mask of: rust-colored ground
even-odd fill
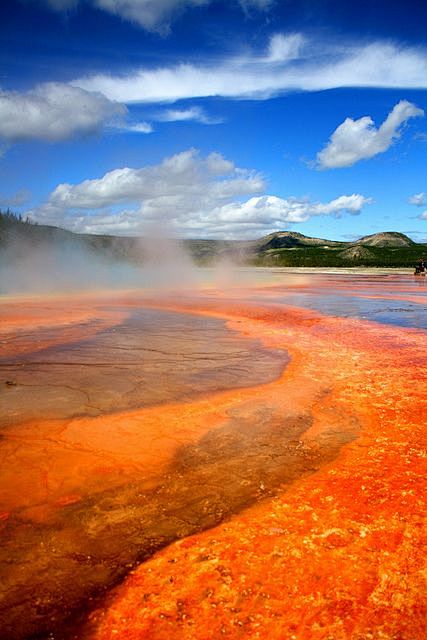
[[[426,492],[426,383],[425,330],[417,328],[425,303],[424,292],[408,277],[316,277],[295,280],[276,286],[156,299],[133,293],[91,297],[70,303],[70,299],[3,303],[2,401],[10,409],[2,429],[2,572],[0,612],[5,638],[25,638],[38,631],[54,639],[197,640],[251,638],[279,640],[423,640],[427,639]],[[366,306],[369,319],[334,316],[324,301],[332,295],[352,303],[351,315],[357,316],[358,299],[386,301],[385,308]],[[142,346],[135,338],[144,319],[156,326]],[[118,346],[139,354],[137,359],[111,355]],[[145,314],[157,313],[155,323],[132,314],[143,306]],[[49,401],[42,402],[26,388],[33,383]],[[64,383],[64,368],[71,372],[73,392]],[[57,393],[49,396],[52,376],[57,378]],[[405,326],[371,322],[380,317]],[[106,596],[88,601],[107,588]]]

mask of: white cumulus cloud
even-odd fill
[[[230,223],[238,222],[243,224],[254,223],[276,227],[284,224],[305,222],[314,216],[327,215],[340,215],[345,212],[355,215],[360,213],[364,205],[369,204],[373,201],[358,194],[341,196],[327,203],[318,203],[305,199],[291,198],[285,199],[271,195],[251,198],[244,203],[236,202],[224,205],[216,210],[218,220]]]
[[[348,118],[334,131],[327,146],[317,154],[317,167],[324,169],[349,167],[361,160],[370,158],[387,150],[399,136],[402,125],[411,118],[423,116],[424,111],[406,100],[400,100],[394,107],[380,127],[376,128],[370,115],[356,120]]]
[[[87,180],[75,185],[64,183],[57,186],[45,204],[26,213],[33,219],[43,223],[63,226],[77,232],[141,235],[147,227],[160,226],[165,234],[201,238],[254,238],[291,224],[304,222],[313,216],[351,214],[358,214],[371,200],[359,194],[343,195],[325,203],[313,202],[305,198],[282,198],[272,195],[263,195],[266,187],[263,176],[255,171],[236,167],[234,163],[215,152],[203,157],[194,148],[164,159],[160,164],[136,168],[125,167],[112,170],[100,178]]]
[[[194,207],[194,202],[209,202],[213,199],[217,203],[228,198],[261,191],[264,187],[264,181],[261,175],[256,172],[240,169],[217,153],[213,153],[202,159],[194,148],[167,158],[160,164],[136,169],[125,167],[108,172],[102,178],[84,181],[77,185],[61,184],[52,192],[48,204],[65,209],[96,209],[127,202],[144,202],[168,215],[180,201],[182,207]]]
[[[106,124],[125,115],[127,111],[126,107],[108,99],[103,95],[60,83],[47,83],[25,93],[13,91],[0,91],[0,138],[13,142],[35,139],[54,141],[66,139],[76,134],[85,135],[97,132]]]

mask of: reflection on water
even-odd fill
[[[342,317],[351,317],[369,320],[382,323],[405,327],[422,328],[427,328],[427,307],[421,299],[419,304],[402,300],[369,299],[362,296],[364,295],[345,296],[337,294],[322,292],[322,295],[302,293],[291,294],[280,300],[286,304],[317,310],[328,315],[334,315]]]
[[[417,328],[427,328],[427,278],[399,275],[371,275],[289,274],[285,272],[275,272],[271,281],[278,287],[272,294],[275,302],[317,310],[328,315],[358,318],[397,326]],[[263,301],[262,296],[259,301]]]

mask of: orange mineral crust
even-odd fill
[[[54,640],[215,640],[222,637],[288,640],[427,640],[426,499],[426,379],[425,332],[419,327],[423,300],[409,278],[320,277],[316,274],[268,284],[156,297],[143,292],[127,292],[13,302],[5,300],[0,306],[8,328],[0,357],[1,385],[0,496],[0,627],[8,640],[38,637]],[[350,300],[352,317],[337,317],[337,301]],[[365,311],[373,318],[389,318],[395,325],[363,320]]]
[[[216,303],[209,310],[229,319],[232,326],[241,326],[246,335],[256,335],[270,346],[287,346],[293,361],[268,401],[269,407],[285,396],[290,405],[315,386],[323,392],[306,403],[312,407],[313,424],[299,439],[300,448],[310,450],[344,440],[352,425],[359,436],[341,450],[337,458],[291,484],[281,485],[274,496],[238,513],[214,529],[174,543],[132,572],[126,581],[111,594],[107,605],[94,612],[83,636],[91,640],[105,640],[115,638],[159,640],[237,638],[360,640],[375,639],[426,640],[426,613],[426,450],[425,333],[328,317],[293,309],[277,310]],[[264,484],[260,481],[259,492],[263,494]]]
[[[68,343],[74,340],[81,340],[94,334],[102,328],[120,323],[125,314],[122,309],[112,308],[108,303],[108,299],[69,295],[65,297],[41,296],[24,297],[16,299],[12,297],[0,298],[0,323],[1,328],[0,349],[0,357],[38,351],[52,345]]]

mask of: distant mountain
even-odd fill
[[[219,259],[225,258],[241,265],[270,266],[348,267],[355,266],[390,267],[412,267],[421,256],[427,255],[427,244],[416,243],[404,234],[396,232],[386,232],[369,235],[352,242],[342,242],[307,236],[295,231],[279,231],[253,241],[231,241],[206,239],[182,240],[182,246],[197,264],[208,266]],[[144,262],[144,245],[138,237],[123,237],[87,234],[76,234],[60,228],[32,224],[9,212],[0,212],[0,258],[6,250],[12,248],[15,259],[26,255],[30,249],[52,247],[60,250],[78,248],[107,261],[125,262],[139,264]]]
[[[369,246],[386,247],[396,247],[411,246],[417,244],[405,234],[397,232],[383,232],[362,237],[353,244],[357,244]]]
[[[283,231],[270,234],[256,242],[257,247],[259,251],[265,251],[270,249],[285,248],[308,246],[319,246],[323,245],[332,246],[339,246],[345,244],[340,242],[313,237],[308,237],[298,232]]]
[[[297,232],[284,231],[273,233],[252,243],[247,243],[246,259],[248,263],[264,266],[350,267],[355,266],[380,267],[413,267],[420,256],[427,253],[427,245],[416,243],[403,233],[395,232],[386,232],[369,235],[352,242],[338,242],[316,237],[309,237]]]

